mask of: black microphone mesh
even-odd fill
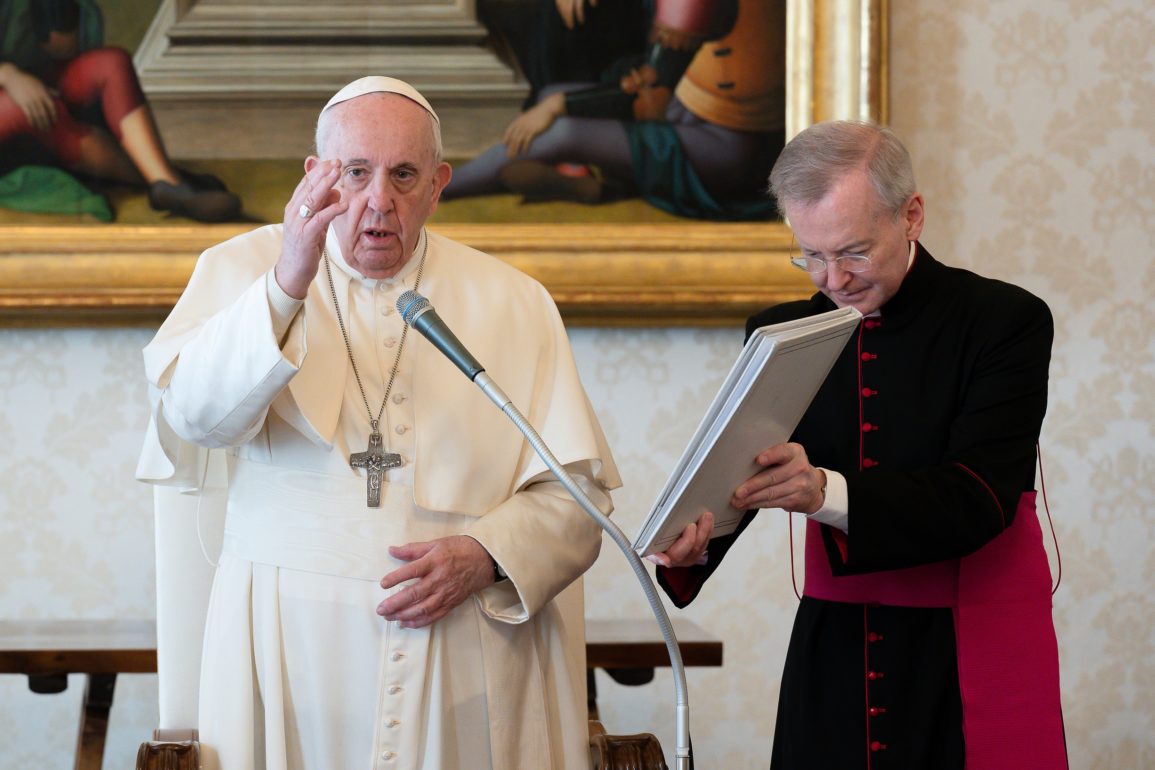
[[[406,324],[410,324],[417,314],[430,307],[429,301],[419,293],[413,290],[406,290],[399,297],[396,303],[396,308]]]

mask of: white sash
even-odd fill
[[[404,563],[388,555],[388,547],[463,533],[475,517],[422,509],[414,504],[412,487],[383,482],[380,508],[366,506],[366,479],[353,476],[336,476],[238,459],[231,471],[229,499],[225,524],[223,552],[252,562],[341,577],[377,581]]]

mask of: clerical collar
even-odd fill
[[[933,300],[933,285],[942,267],[929,253],[916,242],[912,242],[915,248],[915,257],[895,295],[881,308],[882,314],[889,319],[896,322],[916,309]]]
[[[427,233],[423,227],[414,250],[410,257],[398,273],[388,279],[378,279],[365,277],[346,263],[334,228],[330,227],[326,239],[326,250],[333,264],[355,282],[374,286],[378,283],[384,281],[390,281],[394,284],[400,285],[405,284],[417,271],[421,256],[424,251]]]
[[[908,277],[914,264],[916,253],[916,241],[909,241],[908,262],[906,274]],[[879,307],[864,317],[878,317],[882,315],[882,309]],[[905,276],[903,283],[896,294],[902,290],[902,285],[905,285],[906,279]],[[888,306],[892,303],[888,302]]]

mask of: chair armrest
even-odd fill
[[[625,736],[608,735],[599,721],[591,720],[589,724],[591,764],[592,770],[668,770],[660,744],[657,738],[650,733]]]
[[[141,744],[137,754],[136,770],[199,770],[201,764],[199,738],[197,730],[163,729],[154,731],[153,740]]]

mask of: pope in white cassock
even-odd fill
[[[621,483],[600,427],[583,391],[558,311],[542,285],[496,259],[423,229],[452,173],[441,159],[440,122],[426,100],[408,84],[389,78],[368,76],[340,90],[322,111],[305,175],[286,205],[284,222],[242,235],[204,252],[181,299],[143,354],[155,404],[138,477],[196,492],[205,482],[202,447],[227,447],[228,471],[224,545],[214,579],[204,640],[199,726],[206,767],[226,770],[479,769],[573,770],[588,767],[582,575],[599,553],[600,531],[548,472],[513,424],[428,341],[407,330],[394,305],[407,288],[423,293],[603,510],[611,510],[608,491]]]

